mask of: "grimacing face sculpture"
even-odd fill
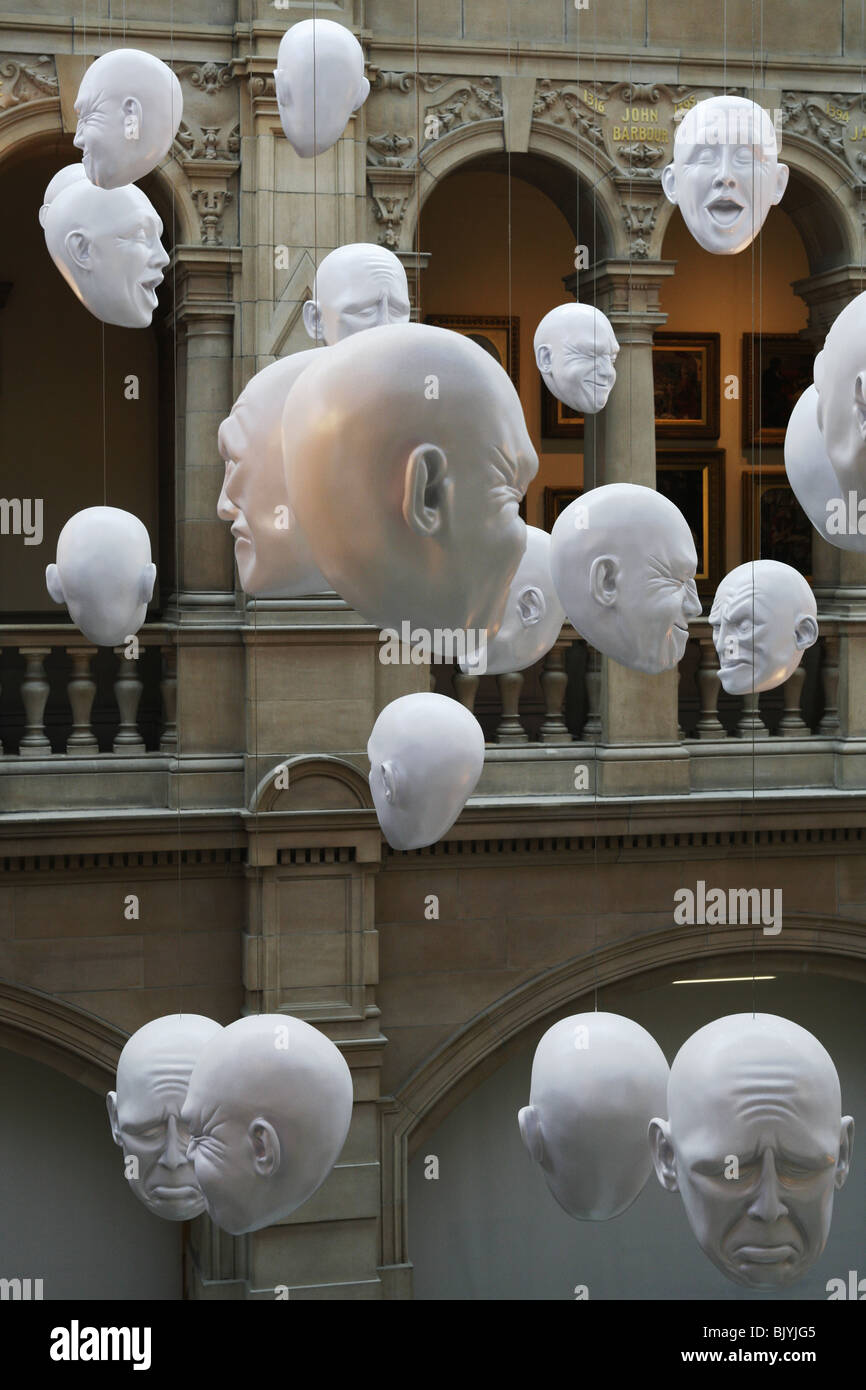
[[[283,445],[289,499],[319,567],[332,587],[371,623],[399,631],[404,620],[427,631],[473,628],[494,635],[503,617],[510,583],[526,548],[526,529],[518,505],[538,467],[519,399],[508,375],[488,353],[464,336],[431,325],[399,324],[368,329],[321,351],[289,392],[284,412]]]
[[[459,701],[434,693],[421,692],[400,697],[386,706],[376,720],[366,748],[370,764],[369,782],[380,826],[389,845],[396,850],[410,850],[434,844],[452,827],[480,778],[484,760],[484,735],[476,718]]]
[[[651,1035],[630,1019],[604,1012],[591,1012],[563,1019],[546,1031],[533,1058],[530,1103],[518,1113],[521,1136],[531,1158],[541,1166],[549,1189],[563,1210],[578,1220],[603,1221],[621,1214],[637,1199],[653,1169],[646,1139],[647,1125],[654,1114],[665,1108],[669,1069],[664,1055]]]
[[[800,663],[804,651],[818,639],[817,607],[815,597],[805,578],[791,566],[772,560],[759,560],[741,565],[724,577],[718,587],[710,613],[713,641],[719,658],[721,684],[728,693],[738,695],[769,690],[784,684]]]
[[[303,318],[308,335],[316,341],[331,345],[355,333],[376,326],[409,322],[411,309],[405,269],[396,255],[386,247],[370,243],[356,243],[336,248],[323,259],[316,272],[314,296],[303,305]]]
[[[285,136],[298,154],[306,158],[326,152],[340,138],[352,113],[361,107],[369,94],[370,84],[364,73],[364,55],[360,44],[348,28],[329,20],[313,19],[298,22],[288,29],[280,42],[274,76],[279,115]]]
[[[671,1068],[666,1119],[653,1118],[648,1130],[658,1182],[669,1191],[679,1191],[694,1235],[706,1255],[730,1279],[749,1288],[770,1290],[794,1284],[820,1257],[830,1232],[834,1195],[847,1179],[853,1148],[854,1120],[841,1114],[840,1082],[833,1061],[818,1040],[799,1025],[772,1014],[740,1014],[719,1019],[699,1029],[680,1049]]]
[[[162,222],[146,195],[134,184],[108,191],[97,187],[84,177],[68,172],[81,166],[67,166],[50,181],[39,216],[50,256],[76,297],[97,318],[106,323],[129,328],[148,327],[157,304],[157,289],[170,258],[161,243]]]
[[[218,431],[219,452],[227,467],[217,507],[219,518],[232,523],[236,558],[242,589],[251,596],[290,597],[320,592],[329,586],[316,567],[308,544],[288,504],[282,454],[282,413],[290,388],[316,355],[314,349],[283,358],[259,371],[245,387]]]
[[[510,587],[503,620],[495,637],[476,648],[472,656],[459,662],[462,672],[469,674],[496,674],[522,671],[546,655],[558,638],[565,619],[565,613],[556,595],[550,571],[550,533],[528,525],[526,550]]]
[[[778,162],[775,128],[769,114],[757,104],[743,97],[721,96],[699,101],[682,119],[675,136],[673,162],[662,170],[662,187],[669,201],[679,206],[691,234],[702,247],[713,254],[737,254],[746,248],[760,231],[771,207],[780,202],[788,182],[789,168]]]
[[[679,665],[689,639],[688,621],[702,612],[695,581],[697,558],[693,537],[684,516],[674,504],[653,489],[631,484],[610,484],[591,490],[572,502],[558,517],[551,536],[551,571],[556,591],[572,625],[598,651],[629,668],[654,675]]]
[[[79,119],[73,144],[83,152],[83,166],[88,179],[102,190],[118,189],[141,178],[152,170],[168,152],[179,127],[183,110],[181,83],[169,66],[151,54],[140,50],[121,48],[104,54],[88,67],[73,105]]]
[[[839,490],[844,493],[849,489],[866,490],[866,348],[863,343],[866,332],[866,291],[845,306],[833,322],[814,364],[814,383],[817,394],[817,423],[822,435],[830,463],[838,480]]]
[[[65,523],[58,538],[56,562],[46,567],[46,586],[51,597],[57,604],[66,604],[72,620],[89,641],[98,646],[117,646],[136,633],[144,622],[156,579],[156,569],[152,562],[149,535],[143,523],[131,513],[112,507],[92,507],[77,513]]]
[[[556,306],[539,322],[534,339],[534,349],[537,365],[547,387],[555,397],[579,413],[596,414],[604,407],[616,379],[615,362],[620,348],[610,323],[602,312],[587,304],[570,303]]]
[[[279,1221],[307,1201],[329,1175],[343,1148],[352,1117],[353,1088],[350,1070],[338,1048],[319,1030],[291,1015],[249,1015],[227,1026],[202,1052],[193,1069],[181,1118],[191,1137],[188,1150],[209,1216],[224,1230],[233,1235],[254,1231]]]
[[[866,475],[854,486],[842,485],[828,457],[824,436],[818,426],[818,394],[814,384],[806,388],[795,404],[785,433],[784,454],[787,477],[798,501],[815,529],[830,544],[839,549],[858,552],[866,552]]]
[[[221,1026],[209,1018],[192,1013],[163,1016],[146,1024],[130,1037],[121,1052],[117,1068],[116,1088],[105,1097],[113,1139],[123,1152],[130,1189],[153,1214],[172,1221],[190,1220],[204,1212],[205,1203],[186,1153],[190,1139],[180,1116],[193,1066],[205,1045],[222,1031]]]

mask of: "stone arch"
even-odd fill
[[[373,802],[366,776],[346,759],[323,755],[297,755],[275,764],[258,783],[250,803],[251,813],[302,811],[366,810],[372,808]],[[275,784],[278,769],[285,769],[287,786],[278,788]]]
[[[0,1047],[39,1061],[102,1096],[112,1086],[118,1058],[128,1036],[121,1029],[58,998],[27,987],[0,980]]]

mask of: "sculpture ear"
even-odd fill
[[[279,107],[290,108],[291,104],[291,85],[288,78],[280,68],[276,68],[273,73],[275,84],[275,94]]]
[[[55,563],[51,563],[46,568],[46,587],[53,601],[59,604],[66,604],[65,596],[58,568]]]
[[[451,486],[447,471],[447,460],[444,453],[438,446],[431,444],[421,444],[413,449],[406,463],[402,512],[407,525],[418,535],[430,537],[447,527]]]
[[[303,305],[302,314],[304,325],[309,337],[318,342],[323,340],[322,316],[320,306],[317,300],[309,299]]]
[[[544,1141],[540,1115],[535,1107],[531,1105],[520,1109],[518,1116],[518,1124],[523,1142],[532,1160],[540,1164],[544,1161]]]
[[[113,1139],[116,1145],[122,1147],[122,1140],[120,1132],[117,1114],[117,1095],[115,1091],[109,1091],[106,1096],[106,1104],[109,1121]]]
[[[849,1172],[853,1154],[854,1130],[854,1119],[849,1116],[843,1116],[842,1121],[839,1156],[836,1163],[835,1185],[836,1189],[840,1189],[845,1183]]]
[[[268,1177],[276,1173],[280,1165],[281,1148],[278,1136],[273,1126],[262,1117],[256,1117],[249,1126],[248,1133],[253,1152],[253,1166],[259,1176]]]
[[[540,344],[535,351],[536,362],[540,372],[545,375],[551,370],[552,360],[552,351],[549,345],[545,344]]]
[[[789,176],[789,166],[780,163],[777,167],[777,180],[776,191],[773,200],[774,205],[778,204],[781,200],[787,187]]]
[[[815,644],[819,634],[818,623],[815,617],[810,614],[800,615],[795,625],[795,645],[798,650],[803,650]]]
[[[38,219],[41,226],[44,230],[48,214],[51,205],[46,203],[41,206],[38,215]]]
[[[813,381],[817,388],[819,385],[819,374],[823,374],[824,358],[824,349],[822,348],[816,356],[813,365]]]
[[[655,1118],[650,1121],[648,1128],[648,1137],[654,1169],[661,1185],[668,1191],[678,1191],[675,1154],[670,1137],[670,1126],[668,1121],[659,1118]]]
[[[370,83],[365,75],[361,80],[359,91],[359,95],[353,108],[353,111],[357,111],[365,102],[370,91]]]
[[[617,600],[617,581],[619,570],[619,564],[614,556],[597,556],[590,568],[589,582],[590,592],[593,598],[602,606],[612,606]]]
[[[90,240],[86,233],[80,230],[69,230],[64,240],[64,246],[71,261],[81,269],[90,269]]]
[[[536,624],[544,617],[546,610],[546,602],[543,592],[535,586],[530,586],[523,589],[518,596],[517,603],[519,615],[524,626],[530,626]]]
[[[676,178],[674,163],[670,163],[662,170],[661,179],[662,188],[669,202],[676,205],[677,201]]]
[[[138,139],[141,131],[142,108],[138,99],[129,95],[122,103],[122,108],[124,119],[124,133],[131,139]]]
[[[396,770],[391,759],[385,761],[381,764],[380,771],[385,792],[386,799],[389,804],[393,804],[396,800],[397,792],[397,781]]]
[[[139,596],[139,603],[148,604],[152,599],[156,576],[157,571],[155,566],[151,561],[144,569],[141,576]]]

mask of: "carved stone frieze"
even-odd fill
[[[408,156],[415,143],[412,138],[393,131],[388,131],[368,136],[367,142],[371,152],[369,159],[370,164],[386,167],[404,167],[409,161]]]
[[[396,91],[407,94],[418,86],[427,93],[435,92],[448,81],[448,77],[432,74],[383,70],[374,66],[368,66],[367,73],[372,91]]]
[[[192,186],[191,196],[198,212],[201,224],[201,233],[202,245],[223,245],[223,218],[226,206],[234,197],[233,193],[225,189],[211,186]]]
[[[232,64],[208,61],[200,64],[188,64],[175,67],[175,72],[181,82],[187,81],[194,87],[206,95],[211,96],[230,85],[233,79]]]
[[[45,54],[35,58],[29,55],[17,57],[7,57],[0,64],[0,112],[43,97],[57,97],[60,93],[54,60]]]
[[[656,223],[658,208],[658,203],[625,203],[623,207],[622,214],[626,229],[630,237],[629,255],[636,259],[647,259],[649,255],[651,235]]]

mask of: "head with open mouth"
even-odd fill
[[[779,203],[787,185],[789,169],[778,161],[775,129],[769,114],[756,103],[742,97],[722,96],[698,102],[684,117],[676,133],[673,162],[662,171],[662,186],[669,201],[678,205],[693,237],[706,250],[714,254],[736,254],[745,249],[759,232],[772,206]]]

